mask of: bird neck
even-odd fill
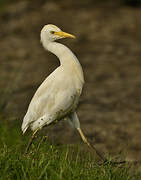
[[[73,73],[75,72],[82,83],[84,82],[83,71],[81,66],[77,58],[72,52],[71,50],[64,45],[56,42],[44,41],[46,42],[42,42],[45,49],[56,55],[59,59],[60,60],[60,64],[64,69],[65,71],[66,69],[67,73]]]
[[[71,50],[64,45],[56,42],[48,42],[47,41],[46,46],[44,46],[45,48],[46,49],[58,57],[60,61],[60,63],[62,66],[66,66],[70,65],[71,62],[75,60],[75,56],[71,51]]]

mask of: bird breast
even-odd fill
[[[30,104],[29,109],[30,111],[31,109],[33,113],[36,113],[36,119],[38,116],[38,118],[44,115],[45,114],[53,114],[59,112],[65,111],[69,109],[71,109],[75,107],[77,103],[82,90],[82,86],[83,86],[78,77],[73,74],[72,75],[72,71],[67,71],[66,73],[66,68],[64,71],[64,68],[60,66],[51,74],[48,77],[41,85],[36,92]]]

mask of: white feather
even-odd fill
[[[80,123],[77,115],[75,111],[74,113],[71,113],[68,117],[68,121],[72,127],[77,129],[80,128]]]
[[[55,32],[55,27],[54,27],[47,25],[46,29],[45,26],[41,32],[41,40],[45,48],[50,51],[58,57],[60,61],[60,66],[52,73],[48,76],[38,89],[33,97],[31,101],[27,112],[25,116],[23,121],[22,128],[23,134],[27,129],[29,126],[34,131],[41,128],[46,125],[58,119],[61,119],[68,115],[72,112],[75,111],[82,89],[84,81],[83,74],[83,72],[80,64],[75,55],[65,46],[59,43],[54,42],[49,39],[51,39],[51,34],[49,35],[50,30]],[[77,119],[77,115],[75,113],[73,118]],[[49,38],[46,37],[50,36]]]

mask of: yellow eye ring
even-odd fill
[[[54,34],[56,32],[54,31],[50,31],[51,34]]]

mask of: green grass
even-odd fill
[[[29,134],[23,136],[20,128],[20,124],[17,124],[16,121],[14,123],[9,121],[4,122],[4,117],[0,116],[0,180],[46,180],[139,180],[140,176],[139,172],[136,172],[130,168],[128,164],[120,166],[113,166],[110,162],[106,164],[100,165],[96,162],[90,153],[85,153],[81,150],[80,150],[79,146],[59,145],[54,145],[48,142],[47,138],[37,138],[34,142],[28,155],[24,155],[24,151],[27,144],[29,138]]]

